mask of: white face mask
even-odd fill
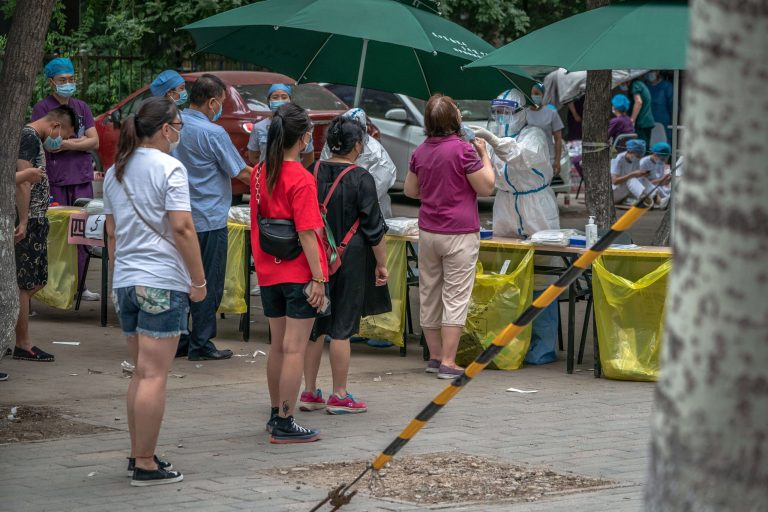
[[[175,142],[169,141],[171,140],[168,141],[170,145],[169,149],[169,153],[172,153],[178,146],[180,142],[181,138],[181,131],[176,129],[176,128],[169,124],[168,126],[178,135],[177,139]]]

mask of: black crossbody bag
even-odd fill
[[[257,218],[259,233],[259,241],[262,251],[270,255],[275,257],[277,262],[284,260],[292,260],[298,257],[302,252],[298,234],[296,230],[294,221],[286,219],[270,219],[262,217],[260,213],[260,176],[265,164],[261,163],[257,168],[255,189],[257,206]]]

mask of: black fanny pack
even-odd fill
[[[294,222],[290,220],[280,219],[267,219],[258,214],[259,243],[262,251],[280,260],[291,260],[296,258],[301,254],[302,250]]]
[[[296,230],[294,221],[286,219],[270,219],[262,217],[259,210],[260,200],[260,176],[264,166],[263,162],[257,169],[255,186],[257,205],[257,217],[259,233],[259,243],[262,251],[274,257],[278,260],[292,260],[298,257],[302,252],[298,234]]]

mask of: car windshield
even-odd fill
[[[347,110],[347,106],[332,93],[324,88],[316,84],[301,84],[294,87],[294,92],[293,101],[305,109],[310,111],[333,110]],[[234,86],[245,102],[251,111],[269,111],[266,97],[270,84],[240,84]]]
[[[486,120],[489,118],[490,106],[490,102],[485,100],[455,100],[461,111],[463,121],[473,121]],[[426,107],[426,101],[416,98],[410,97],[411,100],[416,107],[423,115]]]

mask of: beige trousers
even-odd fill
[[[422,328],[437,329],[443,326],[464,326],[474,282],[480,243],[479,233],[474,233],[459,235],[447,235],[430,233],[422,230],[419,236],[419,252],[418,256],[419,272],[420,318]]]

